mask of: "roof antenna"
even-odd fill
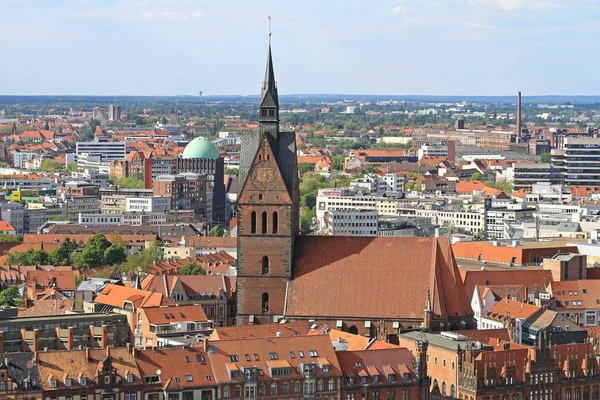
[[[271,35],[272,37],[271,28],[271,16],[268,16],[269,24],[269,29],[268,33],[269,41],[269,46],[271,46]]]

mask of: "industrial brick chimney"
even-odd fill
[[[516,140],[518,144],[521,140],[521,93],[519,90],[518,95],[517,114],[517,125]]]

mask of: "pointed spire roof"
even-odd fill
[[[264,80],[261,95],[260,107],[278,107],[278,94],[276,85],[273,65],[272,58],[271,46],[269,43],[267,62]]]

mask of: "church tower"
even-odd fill
[[[283,315],[287,283],[293,276],[293,261],[295,236],[299,231],[299,194],[295,136],[295,132],[279,132],[279,104],[270,44],[269,45],[266,70],[261,94],[258,131],[247,134],[242,136],[238,202],[238,266],[237,289],[237,324],[260,323],[273,322],[276,317]]]

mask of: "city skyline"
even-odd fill
[[[273,15],[273,56],[278,66],[278,78],[280,94],[348,93],[382,95],[510,95],[520,90],[529,95],[596,95],[600,79],[592,70],[599,57],[592,53],[600,7],[591,0],[565,2],[557,0],[458,0],[450,2],[405,0],[385,1],[369,4],[353,1],[323,3],[281,4],[275,1],[244,1],[241,6],[230,2],[215,3],[186,0],[90,0],[47,2],[39,0],[0,0],[4,11],[0,17],[0,33],[4,38],[5,61],[0,67],[3,95],[194,95],[201,91],[206,95],[250,95],[258,93],[260,68],[266,56],[267,34],[267,15]]]

